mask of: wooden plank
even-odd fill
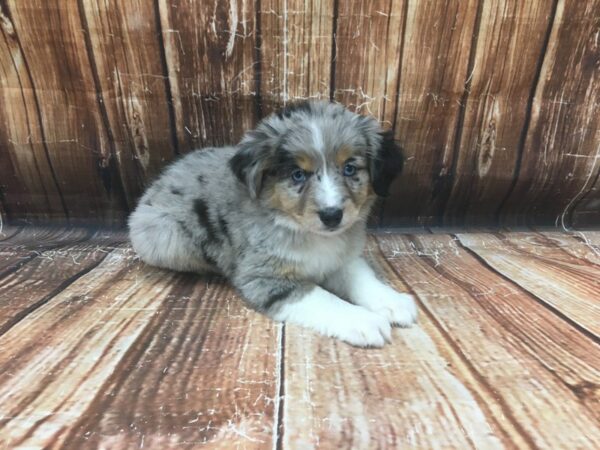
[[[398,97],[398,87],[404,30],[407,14],[407,1],[375,0],[358,2],[339,2],[339,8],[335,38],[336,50],[334,65],[335,72],[334,99],[353,110],[373,115],[390,127],[395,123],[395,116]]]
[[[71,223],[102,222],[106,224],[122,224],[126,210],[121,184],[115,163],[115,157],[96,97],[96,88],[85,43],[77,2],[40,2],[33,0],[7,0],[6,4],[22,51],[22,55],[28,66],[39,109],[44,144],[63,196]]]
[[[600,117],[597,112],[600,92],[600,77],[598,73],[597,16],[600,9],[600,0],[582,2],[575,0],[558,1],[555,21],[551,34],[534,99],[531,117],[525,141],[521,163],[515,185],[501,212],[501,219],[504,224],[557,224],[564,227],[570,226],[572,212],[578,201],[592,188],[600,170]]]
[[[267,0],[260,2],[259,16],[261,31],[260,60],[260,84],[261,107],[263,115],[267,115],[288,102],[311,98],[330,99],[332,46],[334,17],[334,0]]]
[[[479,382],[471,375],[468,367],[453,351],[427,315],[420,315],[418,327],[393,331],[393,342],[382,349],[358,349],[337,341],[322,337],[298,327],[290,326],[285,327],[283,430],[282,448],[347,448],[360,449],[383,448],[502,448],[513,445],[523,447],[524,440],[495,403],[494,394],[480,387]],[[390,270],[385,262],[379,260],[380,273],[385,275],[397,289],[406,290],[405,286]]]
[[[537,234],[547,241],[553,246],[559,247],[563,251],[572,255],[579,259],[583,259],[592,264],[600,265],[600,249],[589,239],[582,232],[576,232],[572,234],[568,234],[563,232],[541,232]]]
[[[490,234],[475,234],[458,234],[460,242],[484,260],[488,265],[540,299],[578,325],[592,334],[600,338],[600,303],[597,296],[600,291],[600,266],[575,256],[556,247],[532,233],[513,233],[497,236]],[[577,242],[573,242],[573,247],[577,246]]]
[[[115,148],[115,152],[129,207],[131,208],[145,186],[176,153],[176,144],[169,112],[170,88],[161,58],[162,46],[162,35],[156,31],[160,28],[159,19],[154,7],[155,2],[151,0],[138,0],[123,2],[110,2],[94,0],[81,2],[83,23],[85,27],[96,82],[100,91],[101,103],[108,125],[109,136]]]
[[[147,329],[86,413],[81,423],[71,431],[60,447],[88,449],[102,448],[127,449],[139,447],[169,449],[210,447],[223,449],[240,448],[273,448],[276,437],[275,427],[279,376],[277,365],[279,356],[279,326],[245,307],[229,286],[218,280],[201,280],[188,276],[178,282]]]
[[[164,448],[195,448],[203,442],[215,441],[227,449],[246,444],[250,447],[271,446],[277,379],[277,325],[246,309],[225,284],[151,268],[135,261],[130,249],[116,249],[100,265],[17,323],[0,338],[0,413],[4,418],[0,425],[0,442],[6,447],[51,448],[130,448],[142,445]]]
[[[383,252],[396,273],[404,279],[420,299],[422,314],[430,317],[452,346],[471,368],[474,376],[493,393],[504,414],[520,432],[529,447],[554,448],[593,448],[600,438],[597,423],[600,418],[596,387],[600,382],[600,355],[597,344],[539,303],[537,299],[497,274],[489,270],[448,236],[426,235],[409,238],[389,235],[377,236]]]
[[[69,229],[61,228],[54,228],[28,227],[8,240],[0,242],[0,277],[8,273],[16,270],[39,255],[43,250],[50,250],[61,246],[81,242],[91,238],[93,231],[80,228],[73,228]]]
[[[498,209],[512,186],[513,177],[520,154],[521,137],[526,124],[553,15],[555,1],[525,2],[515,0],[496,0],[483,3],[472,69],[469,75],[469,89],[463,107],[463,117],[456,150],[456,166],[453,172],[452,190],[444,211],[444,223],[448,225],[490,225],[495,223]]]
[[[0,3],[0,121],[3,125],[0,129],[0,188],[4,210],[4,219],[48,219],[54,217],[64,217],[65,211],[61,195],[45,145],[35,90],[33,88],[30,70],[20,45],[18,36],[5,3]]]
[[[447,197],[456,136],[462,100],[470,69],[469,62],[480,2],[476,0],[460,1],[453,0],[446,2],[416,1],[408,2],[405,33],[402,53],[395,135],[405,149],[406,162],[403,176],[392,187],[390,199],[386,200],[382,226],[415,225],[415,218],[418,225],[435,225],[441,206]]]
[[[176,132],[179,149],[182,153],[205,146],[237,143],[245,131],[253,127],[257,119],[256,114],[257,74],[256,70],[257,58],[255,49],[257,42],[255,3],[242,0],[232,0],[221,2],[212,2],[197,0],[188,0],[177,2],[158,0],[166,62],[173,99]]]
[[[25,316],[48,301],[58,293],[99,264],[105,258],[109,251],[107,247],[108,241],[101,242],[97,241],[87,241],[83,244],[61,246],[57,249],[36,252],[36,256],[21,266],[17,270],[8,272],[0,281],[0,336]]]

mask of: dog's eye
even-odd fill
[[[356,174],[356,166],[348,163],[346,164],[345,165],[343,171],[344,176],[350,177]]]
[[[292,172],[291,176],[292,180],[297,183],[301,183],[305,181],[306,179],[306,173],[304,170],[300,169],[296,169]]]

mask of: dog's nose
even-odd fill
[[[343,210],[339,208],[331,207],[319,211],[318,214],[323,224],[330,228],[337,227],[340,223],[342,219],[343,215]]]

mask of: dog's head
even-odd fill
[[[383,131],[375,119],[353,113],[338,104],[325,102],[302,102],[287,107],[263,120],[256,129],[247,133],[239,145],[238,150],[230,162],[231,169],[248,190],[252,198],[256,199],[263,205],[277,212],[277,220],[291,227],[322,234],[341,232],[358,220],[366,218],[376,195],[387,196],[390,184],[401,170],[403,161],[400,149],[395,143],[391,134]]]

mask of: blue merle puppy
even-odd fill
[[[298,324],[358,346],[379,347],[390,341],[391,325],[409,326],[416,320],[417,312],[412,295],[397,292],[379,280],[362,255],[366,237],[366,219],[377,195],[386,195],[390,184],[402,168],[402,157],[390,134],[383,132],[375,119],[353,113],[338,104],[325,102],[304,102],[295,104],[267,117],[235,147],[209,148],[192,152],[169,166],[144,194],[129,221],[131,241],[140,258],[149,264],[178,271],[215,272],[226,276],[250,306],[276,320]]]

